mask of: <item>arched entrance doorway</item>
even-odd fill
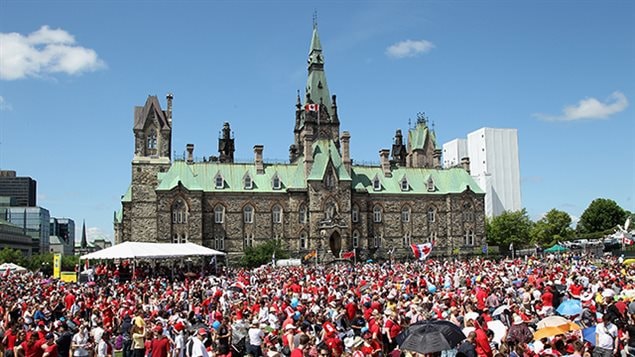
[[[342,241],[340,233],[338,231],[334,231],[331,235],[329,239],[329,246],[333,255],[337,258],[339,258],[341,249],[342,247]]]

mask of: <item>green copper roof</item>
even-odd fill
[[[442,170],[417,168],[401,168],[393,169],[392,173],[392,177],[385,177],[381,167],[353,167],[352,171],[353,187],[356,190],[366,190],[371,194],[437,194],[460,193],[466,190],[468,186],[475,193],[484,193],[473,179],[466,171],[461,168],[454,168]],[[373,181],[375,177],[379,178],[381,185],[381,190],[375,191],[373,188]],[[429,192],[427,188],[428,178],[432,178],[435,187],[435,191]],[[401,190],[401,183],[404,176],[408,182],[408,190]]]
[[[290,188],[306,188],[304,177],[303,165],[294,164],[264,164],[264,174],[256,174],[255,164],[211,163],[213,162],[188,164],[183,161],[176,161],[161,180],[157,190],[170,190],[177,186],[179,182],[190,191],[221,192],[282,192]],[[223,177],[223,188],[215,188],[217,174]],[[251,189],[245,188],[244,181],[248,174],[253,183]],[[273,182],[275,175],[280,179],[281,189],[274,189]]]
[[[116,223],[121,223],[123,218],[123,214],[122,209],[119,209],[115,214],[115,219]]]
[[[125,193],[122,197],[122,202],[132,202],[131,185],[130,185]]]
[[[418,123],[414,129],[410,129],[408,133],[408,142],[412,150],[423,149],[427,138],[429,134],[429,130],[427,126],[422,123]]]
[[[339,181],[350,181],[351,179],[343,164],[342,159],[333,141],[331,140],[318,140],[313,145],[313,157],[314,161],[308,180],[323,180],[330,161],[337,174]]]
[[[306,87],[306,93],[310,95],[311,100],[315,103],[323,103],[327,111],[332,114],[331,108],[332,104],[330,95],[324,70],[324,58],[322,53],[322,49],[317,29],[317,27],[314,27],[312,37],[308,61],[308,75]]]

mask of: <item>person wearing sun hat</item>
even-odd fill
[[[210,357],[205,346],[204,341],[208,335],[208,331],[204,328],[199,328],[197,331],[196,336],[192,337],[192,348],[190,357]]]

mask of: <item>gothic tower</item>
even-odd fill
[[[304,152],[304,142],[303,137],[308,139],[312,142],[325,139],[332,140],[338,150],[340,146],[339,129],[339,120],[337,110],[336,96],[329,93],[324,67],[324,58],[316,24],[314,22],[312,37],[308,59],[308,76],[303,100],[298,93],[296,105],[296,118],[294,132],[294,143],[290,148],[290,158],[292,162]]]
[[[145,105],[141,107],[135,107],[133,132],[135,139],[135,151],[132,163],[132,176],[129,202],[123,202],[123,209],[129,219],[123,221],[123,229],[122,240],[128,240],[132,238],[137,241],[155,241],[157,236],[157,200],[155,188],[158,184],[158,173],[167,171],[171,164],[172,116],[172,104],[173,96],[171,93],[166,96],[167,110],[162,110],[157,96],[148,96]]]

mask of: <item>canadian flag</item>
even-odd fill
[[[633,245],[635,243],[633,239],[630,238],[625,235],[623,237],[623,244],[626,245]]]
[[[305,111],[312,111],[316,112],[319,111],[319,104],[311,103],[313,104],[306,104],[305,107]]]
[[[430,254],[433,246],[432,243],[426,243],[422,244],[411,244],[411,248],[414,254],[417,259],[422,260],[426,259]]]

